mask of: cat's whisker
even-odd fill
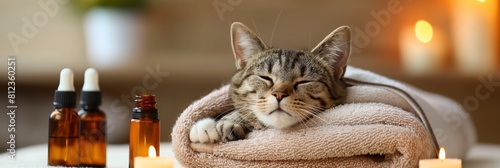
[[[318,121],[313,118],[317,118],[323,121],[323,122],[327,122],[316,114],[323,112],[325,110],[324,108],[309,104],[306,103],[301,101],[297,101],[293,103],[299,104],[296,106],[291,106],[305,113],[307,114],[303,114],[299,112],[298,113],[298,114],[307,116],[303,119],[305,120],[309,118],[313,122],[318,125]],[[313,124],[312,122],[311,124]]]
[[[325,109],[321,107],[316,106],[307,104],[304,104],[304,107],[308,109],[313,111],[315,114],[320,113],[325,111],[327,109]]]
[[[324,111],[308,108],[310,107],[305,107],[305,111],[306,110],[310,113],[316,115],[321,113]]]
[[[313,115],[311,115],[312,114],[308,111],[304,109],[300,109],[301,111],[307,113],[305,114],[304,115],[308,116],[304,119],[307,119],[311,121],[311,122],[315,122],[310,124],[316,124],[317,126],[318,122],[318,121],[314,119],[316,118],[318,118]],[[305,115],[307,114],[310,114],[310,117],[309,115]]]
[[[233,109],[226,111],[218,114],[215,118],[220,118],[229,113],[235,110]]]
[[[317,114],[323,112],[323,110],[312,108],[314,107],[305,107],[303,108],[309,111],[314,114]]]
[[[273,42],[273,40],[275,32],[277,25],[278,22],[284,9],[284,6],[281,10],[275,23],[271,37],[270,46],[272,46]]]
[[[242,124],[240,123],[247,119],[248,116],[252,115],[252,112],[246,112],[248,113],[243,113],[245,114],[241,116],[241,120],[239,120],[239,122],[234,125],[237,125]],[[235,129],[231,130],[231,133],[235,132],[234,131],[234,130]],[[246,110],[244,109],[239,109],[242,110]],[[250,111],[250,109],[245,109],[248,110]]]
[[[302,119],[298,122],[302,125],[304,125],[308,130],[309,128],[309,127],[303,118],[304,117],[299,117]]]
[[[305,109],[302,109],[302,111],[307,113],[314,117],[319,119],[326,123],[328,123],[326,120],[320,117],[316,114]]]
[[[308,120],[306,119],[310,117],[306,115],[301,113],[298,113],[298,115],[299,115],[301,119],[300,122],[308,128],[309,128],[309,125],[306,124],[310,122],[306,121]]]
[[[320,113],[326,110],[325,108],[320,107],[308,104],[301,102],[300,103],[300,104],[309,110],[313,110],[313,111],[315,114]]]
[[[320,107],[308,104],[305,104],[303,105],[309,109],[315,110],[315,112],[322,112],[326,110],[325,108]]]
[[[244,129],[248,129],[246,128],[245,127],[245,126],[241,124],[244,120],[247,120],[247,117],[251,115],[252,113],[250,112],[246,112],[248,113],[243,113],[245,114],[240,116],[241,118],[238,122],[238,123],[233,124],[235,125],[239,125]],[[233,134],[234,133],[234,129],[233,128],[229,134]],[[244,109],[239,109],[242,110],[246,110]]]
[[[256,31],[258,36],[261,37],[260,33],[257,27],[253,18],[252,14],[250,14],[250,17]]]

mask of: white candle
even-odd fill
[[[149,153],[149,157],[135,157],[134,160],[134,168],[173,168],[174,163],[173,159],[169,158],[159,157],[156,156],[156,151],[154,147],[152,146],[150,146],[148,153]]]
[[[402,63],[406,71],[412,74],[428,74],[434,72],[438,70],[443,66],[445,50],[445,45],[443,37],[441,33],[438,29],[434,28],[426,21],[420,19],[415,25],[410,27],[406,27],[401,33],[400,38],[400,46],[402,59]]]
[[[497,51],[498,47],[498,30],[499,26],[498,21],[499,17],[498,12],[498,0],[456,0],[452,3],[453,7],[453,31],[454,53],[456,56],[456,62],[459,70],[463,73],[473,75],[480,73],[489,73],[494,70],[495,66],[497,65],[498,55]]]
[[[445,152],[443,148],[440,148],[439,154],[439,158],[437,159],[428,159],[420,160],[419,163],[419,168],[461,168],[461,159],[446,159]]]

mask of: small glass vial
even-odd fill
[[[133,110],[132,114],[132,118],[130,122],[129,147],[129,167],[132,168],[134,167],[134,158],[139,156],[146,157],[148,156],[149,147],[153,145],[156,150],[156,156],[159,156],[160,150],[160,122],[158,118],[158,110],[155,106],[156,102],[156,95],[142,94],[135,97],[135,104],[136,106]]]
[[[98,83],[98,76],[97,71],[93,68],[86,69],[84,84],[82,90],[80,103],[82,109],[78,113],[80,117],[80,167],[106,167],[106,116],[104,112],[99,109],[101,102],[101,92]]]
[[[48,150],[48,166],[56,166],[75,167],[79,166],[79,131],[80,120],[78,115],[75,110],[76,102],[76,96],[73,84],[73,73],[70,69],[65,68],[61,72],[59,88],[55,91],[54,102],[55,111],[52,112],[49,118],[49,130],[48,137],[49,135]]]

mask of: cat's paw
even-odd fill
[[[220,141],[220,137],[218,132],[217,132],[215,119],[210,118],[206,118],[196,122],[191,128],[189,136],[191,142],[208,143],[215,143],[219,141]]]
[[[216,128],[219,134],[222,135],[221,140],[223,142],[231,141],[236,140],[243,139],[245,138],[247,133],[240,123],[241,122],[236,123],[235,121],[229,120],[224,120],[224,118],[223,118],[216,123]]]

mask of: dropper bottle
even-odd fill
[[[159,156],[160,150],[159,146],[160,142],[160,122],[158,118],[158,110],[155,106],[156,102],[156,96],[148,94],[142,94],[140,95],[136,95],[135,99],[135,103],[136,107],[134,108],[132,114],[132,118],[130,122],[129,147],[129,167],[134,168],[134,158],[139,156],[146,157],[148,156],[149,147],[152,146],[156,149],[156,156]]]
[[[79,166],[79,126],[80,122],[78,114],[74,110],[76,103],[76,95],[73,83],[73,73],[70,69],[66,68],[60,72],[60,82],[57,90],[55,91],[54,102],[55,111],[52,112],[49,118],[49,131],[48,154],[48,166],[68,166],[74,167]]]
[[[101,94],[98,81],[98,72],[93,68],[89,68],[85,71],[84,80],[84,84],[82,89],[80,103],[81,109],[78,113],[81,122],[80,129],[80,166],[87,167],[106,167],[106,116],[104,112],[99,109],[101,102]]]

